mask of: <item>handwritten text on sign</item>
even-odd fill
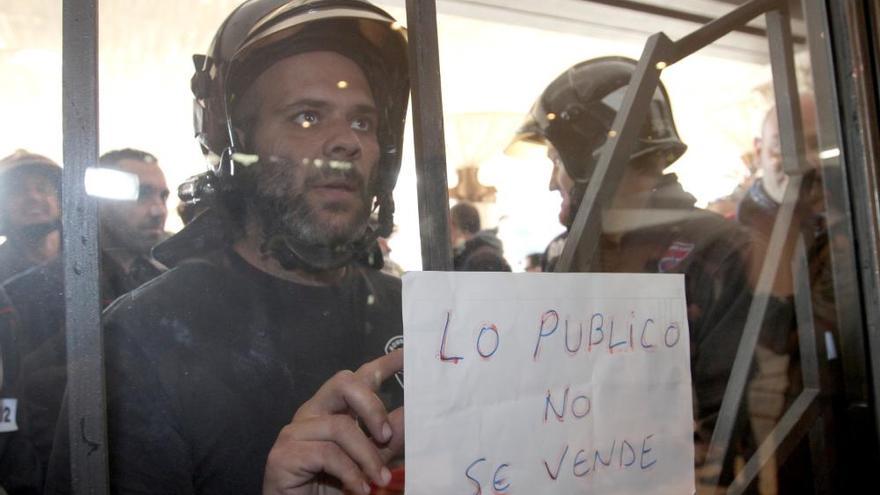
[[[505,274],[421,272],[404,276],[403,304],[405,340],[406,493],[412,495],[443,493],[447,494],[694,493],[689,345],[683,279],[681,275],[603,274]]]

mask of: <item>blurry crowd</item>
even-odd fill
[[[127,199],[99,198],[100,248],[100,298],[108,333],[108,385],[112,484],[118,492],[193,493],[245,493],[270,486],[300,487],[315,483],[360,493],[394,485],[392,453],[400,454],[402,418],[372,402],[377,397],[401,404],[400,392],[377,396],[378,383],[337,371],[363,365],[383,379],[399,371],[400,323],[400,266],[393,261],[387,239],[393,234],[393,199],[407,90],[406,70],[393,23],[382,44],[350,30],[328,30],[322,23],[287,34],[285,20],[239,20],[260,28],[279,22],[261,43],[239,39],[235,23],[223,24],[217,38],[243,47],[240,66],[224,64],[222,42],[197,63],[192,88],[208,123],[198,136],[214,171],[190,184],[191,197],[177,209],[187,226],[173,237],[165,231],[169,189],[156,157],[145,151],[124,148],[102,154],[98,166],[137,177],[137,197]],[[567,247],[572,253],[566,272],[680,273],[685,276],[693,384],[698,484],[717,477],[730,484],[738,464],[755,452],[802,389],[798,342],[793,261],[802,246],[809,269],[815,332],[826,337],[828,361],[837,374],[835,300],[831,284],[828,229],[816,140],[817,115],[813,97],[800,96],[805,155],[782,156],[776,108],[768,108],[754,151],[756,175],[734,193],[724,216],[700,207],[668,169],[688,148],[677,132],[671,103],[662,83],[640,116],[643,120],[631,157],[610,175],[601,156],[617,135],[613,125],[637,62],[621,57],[606,57],[580,62],[555,79],[537,100],[513,140],[545,147],[551,190],[560,194],[558,221],[566,231],[520,262],[528,272],[554,271]],[[2,394],[15,419],[0,434],[0,484],[8,493],[66,493],[67,434],[64,268],[61,253],[61,167],[44,156],[20,150],[0,161],[0,260],[0,349],[2,353]],[[732,454],[719,465],[703,465],[751,305],[758,297],[768,299],[741,415],[733,435]],[[448,210],[455,271],[512,271],[496,228],[484,226],[477,206],[461,200]],[[806,493],[812,480],[801,475],[811,453],[801,444],[785,465],[765,467],[753,493]],[[597,171],[616,178],[606,186],[599,230],[569,240]],[[236,94],[235,109],[219,118],[211,98],[218,90]],[[288,116],[284,91],[320,87]],[[774,245],[782,254],[768,285],[758,283]],[[403,69],[380,87],[370,64]],[[369,23],[388,15],[354,1]],[[790,207],[792,221],[778,230],[773,227],[784,206]],[[245,395],[261,416],[242,422]],[[201,424],[198,406],[224,413]],[[321,455],[304,456],[319,441]],[[155,408],[150,416],[137,409],[146,403]],[[217,87],[216,73],[232,73]]]

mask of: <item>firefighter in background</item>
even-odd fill
[[[575,255],[574,272],[684,273],[690,338],[697,465],[703,462],[734,360],[750,303],[755,272],[750,260],[751,242],[747,231],[736,224],[695,206],[695,198],[683,190],[675,175],[663,172],[687,150],[676,130],[667,93],[661,82],[653,96],[634,151],[625,167],[621,181],[608,204],[602,205],[602,229],[593,259]],[[532,108],[515,139],[544,145],[554,166],[551,188],[559,191],[563,199],[558,220],[570,228],[602,151],[608,142],[613,121],[621,107],[636,61],[621,57],[603,57],[582,62],[571,67],[549,85]],[[565,234],[549,245],[547,263],[551,270],[564,244]],[[594,234],[585,233],[584,240]]]
[[[0,249],[0,282],[28,269],[56,258],[60,250],[60,214],[61,167],[46,157],[18,149],[14,154],[0,160],[0,235],[7,237]]]

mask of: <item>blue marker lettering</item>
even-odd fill
[[[594,469],[598,470],[598,464],[601,464],[607,467],[611,464],[616,444],[616,438],[612,444],[611,448],[608,455],[608,459],[606,462],[602,457],[600,452],[598,448],[595,452],[594,465]]]
[[[591,403],[590,399],[586,396],[577,396],[572,402],[571,405],[571,412],[575,418],[580,419],[586,416],[590,413],[591,409]],[[583,412],[579,414],[577,406],[579,399],[584,405],[582,409]]]
[[[578,325],[579,328],[578,335],[577,345],[572,349],[569,345],[569,322],[566,318],[565,323],[565,342],[566,350],[571,354],[575,354],[580,349],[582,341],[582,325]]]
[[[538,338],[533,355],[533,359],[537,360],[542,338],[550,336],[557,330],[559,321],[558,313],[554,310],[548,310],[542,315],[540,325]],[[549,322],[552,318],[552,328],[549,328]]]
[[[585,470],[581,472],[578,472],[578,465],[586,464],[587,460],[581,456],[586,453],[584,449],[578,451],[574,459],[573,468],[573,473],[575,477],[582,477],[588,474],[591,469],[587,466]]]
[[[448,357],[445,350],[447,337],[447,333],[449,324],[451,317],[451,312],[447,312],[447,316],[443,332],[441,341],[440,354],[440,360],[444,362],[450,362],[450,361],[454,364],[456,364],[463,359],[463,357],[457,356]]]
[[[488,325],[484,325],[481,329],[477,339],[477,350],[481,357],[488,358],[492,356],[497,350],[500,344],[500,337],[497,328],[493,323]],[[492,348],[488,353],[483,352],[482,348],[481,343],[483,337],[486,332],[491,332],[494,334],[495,338],[494,346]]]
[[[626,340],[619,341],[614,343],[613,331],[614,327],[614,321],[612,318],[609,333],[609,351],[613,354],[615,348],[626,344]]]
[[[604,322],[604,316],[600,313],[594,313],[591,318],[590,330],[589,341],[588,339],[589,346],[588,351],[591,350],[592,346],[600,344],[604,338],[604,332],[603,328]],[[598,331],[600,335],[598,340],[596,341],[593,340],[593,332]],[[595,321],[598,316],[599,322],[598,326],[595,325]]]
[[[654,324],[654,319],[647,319],[644,325],[641,336],[641,346],[646,349],[654,348],[654,345],[646,343],[645,339],[645,335],[647,331],[649,324]]]
[[[510,485],[505,478],[499,478],[499,474],[502,469],[509,467],[509,464],[501,464],[496,470],[493,479],[493,487],[496,492],[504,492],[509,489]]]
[[[634,449],[631,444],[627,441],[623,440],[620,450],[620,468],[628,467],[635,463],[636,459],[636,455]],[[629,455],[631,460],[625,463],[623,459],[624,459],[624,455],[627,450],[629,451]]]
[[[646,436],[643,442],[640,458],[640,467],[644,470],[649,468],[656,464],[656,459],[651,461],[646,464],[646,455],[651,452],[652,449],[647,447],[647,443],[649,439],[653,437],[653,434]]]
[[[562,422],[564,420],[566,405],[568,400],[569,388],[570,387],[566,387],[563,397],[562,402],[561,413],[553,404],[551,398],[551,391],[548,389],[547,395],[545,401],[545,405],[544,422],[546,423],[549,417],[548,413],[551,408],[558,421]]]
[[[561,456],[555,473],[551,471],[551,470],[545,459],[544,465],[551,480],[555,481],[558,477],[561,467],[563,461],[568,451],[568,446],[566,445],[564,450]]]
[[[475,485],[476,490],[472,495],[481,495],[482,491],[481,490],[481,485],[479,481],[470,475],[470,470],[476,465],[481,462],[487,461],[485,458],[480,458],[470,464],[466,470],[465,474],[468,479]]]
[[[677,323],[673,322],[667,328],[665,334],[665,343],[668,348],[674,347],[678,343],[680,339],[681,334],[680,329]],[[670,338],[670,334],[672,334],[672,338]]]

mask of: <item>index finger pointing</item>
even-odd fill
[[[402,370],[403,366],[403,349],[398,349],[386,355],[364,364],[355,373],[355,377],[369,386],[372,390],[377,391],[383,382],[389,378],[395,373]]]

